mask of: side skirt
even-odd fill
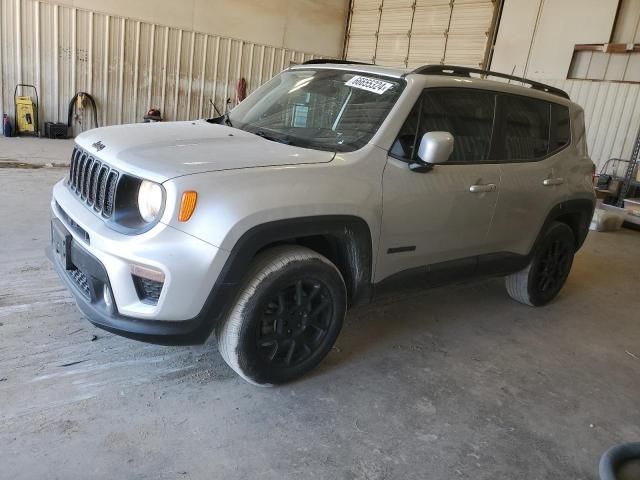
[[[525,268],[531,257],[512,253],[502,252],[460,259],[414,268],[397,273],[373,285],[371,299],[394,293],[416,291],[469,281],[484,278],[509,275]]]

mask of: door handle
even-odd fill
[[[494,192],[497,190],[497,186],[494,184],[486,184],[482,185],[471,185],[468,190],[472,193],[479,193]]]
[[[551,186],[560,185],[564,183],[564,179],[562,178],[548,178],[543,181],[543,185],[546,186]]]

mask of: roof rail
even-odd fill
[[[346,65],[350,64],[361,65],[374,65],[374,64],[362,62],[346,60],[336,59],[330,59],[319,58],[315,59],[311,59],[306,61],[302,63],[302,65],[325,64],[337,64]]]
[[[558,88],[538,82],[524,78],[492,71],[453,65],[425,65],[414,70],[409,73],[429,75],[444,75],[470,77],[471,73],[516,81],[521,83],[528,84],[532,89],[542,91],[563,97],[563,98],[570,99],[569,95],[564,91]]]

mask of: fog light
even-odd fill
[[[104,284],[103,291],[103,297],[106,308],[109,314],[113,313],[114,307],[113,302],[114,304],[113,299],[110,288],[107,284]]]

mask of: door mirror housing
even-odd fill
[[[454,149],[454,138],[449,132],[437,131],[433,131],[424,134],[420,142],[417,155],[419,159],[409,164],[410,170],[415,172],[424,173],[430,171],[434,165],[446,163]]]
[[[433,131],[424,134],[420,142],[417,156],[422,162],[433,165],[444,163],[449,159],[454,147],[454,138],[449,132],[437,131]]]

